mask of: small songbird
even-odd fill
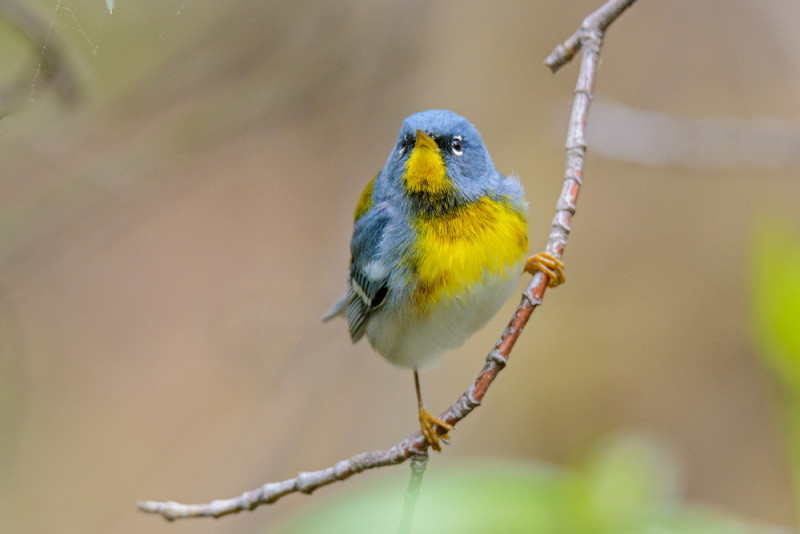
[[[383,169],[368,184],[356,205],[351,246],[351,261],[346,293],[324,316],[324,321],[341,314],[346,317],[353,343],[366,336],[373,348],[394,365],[413,369],[421,430],[433,450],[440,450],[439,435],[446,439],[453,426],[429,413],[423,406],[417,370],[435,363],[446,350],[460,346],[472,333],[484,326],[511,294],[522,271],[544,271],[552,287],[564,281],[561,261],[546,252],[524,259],[528,248],[527,205],[520,181],[514,176],[506,177],[496,170],[479,132],[469,121],[451,111],[429,110],[407,117]]]

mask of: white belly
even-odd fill
[[[460,346],[471,335],[486,324],[508,298],[516,285],[522,266],[506,267],[502,276],[487,275],[470,291],[460,293],[453,298],[443,299],[424,313],[409,311],[401,314],[396,307],[385,306],[376,311],[370,318],[367,326],[366,335],[372,346],[389,361],[396,365],[409,368],[422,368],[436,363],[446,350]]]

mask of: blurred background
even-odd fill
[[[531,253],[544,247],[563,175],[563,145],[578,63],[552,75],[541,63],[555,45],[570,36],[600,0],[479,2],[119,0],[111,16],[101,0],[4,0],[0,2],[0,375],[0,523],[4,532],[260,532],[385,476],[407,477],[407,465],[360,477],[236,517],[170,523],[135,511],[137,499],[206,502],[327,466],[358,452],[392,446],[417,427],[412,374],[387,364],[364,343],[351,346],[344,322],[320,323],[320,317],[344,290],[354,203],[367,181],[383,166],[404,116],[429,108],[449,108],[467,117],[480,129],[499,171],[519,174],[530,202]],[[491,457],[572,467],[611,435],[646,435],[665,449],[665,472],[678,497],[759,524],[797,526],[781,381],[762,365],[752,319],[755,226],[800,228],[800,37],[794,29],[800,13],[796,0],[639,2],[609,30],[590,121],[585,181],[566,254],[568,284],[547,294],[483,405],[457,428],[446,451],[433,457],[428,471],[467,459]],[[468,386],[519,300],[515,296],[489,326],[421,378],[430,411],[443,410]]]

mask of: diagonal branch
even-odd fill
[[[583,52],[566,142],[566,169],[563,187],[557,203],[549,237],[545,250],[559,258],[563,255],[575,211],[578,193],[582,183],[583,165],[586,148],[584,132],[589,106],[594,94],[594,86],[605,29],[636,0],[611,0],[586,18],[578,31],[563,44],[559,45],[545,62],[554,72],[572,59],[579,50]],[[172,502],[143,501],[136,504],[144,512],[160,514],[168,520],[195,517],[217,517],[252,509],[264,504],[271,504],[288,494],[298,492],[309,494],[318,488],[347,478],[364,470],[398,464],[412,458],[427,456],[428,443],[418,430],[390,449],[361,453],[323,470],[299,473],[295,478],[265,485],[234,498],[217,500],[210,503],[189,505]],[[486,358],[486,362],[478,375],[466,391],[447,409],[439,416],[453,426],[479,406],[487,390],[509,359],[511,350],[534,310],[541,303],[548,284],[548,277],[538,271],[527,288],[515,313],[499,339]]]

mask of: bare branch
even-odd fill
[[[563,187],[556,206],[556,211],[545,250],[559,258],[563,255],[570,230],[582,177],[583,164],[586,147],[584,132],[589,106],[594,94],[594,86],[604,32],[608,27],[634,0],[611,0],[584,20],[579,30],[548,57],[546,64],[554,71],[571,59],[579,49],[583,52],[566,142],[566,169]],[[335,466],[315,472],[301,473],[295,478],[276,483],[270,483],[231,499],[216,500],[206,504],[187,505],[174,502],[143,501],[136,505],[144,512],[160,514],[169,520],[194,517],[217,517],[246,510],[251,510],[263,504],[270,504],[291,493],[300,492],[310,494],[317,488],[345,479],[364,470],[402,463],[410,458],[427,457],[428,443],[418,430],[390,449],[362,453],[339,462]],[[492,382],[507,363],[511,350],[534,310],[541,303],[548,284],[547,276],[537,271],[526,290],[516,311],[499,339],[487,356],[483,368],[468,389],[448,408],[439,417],[454,426],[479,405]]]
[[[252,509],[264,504],[271,504],[289,494],[297,492],[310,494],[318,488],[347,478],[368,469],[399,464],[414,456],[427,454],[427,443],[421,433],[417,432],[388,450],[378,450],[359,454],[340,462],[329,468],[312,472],[300,472],[297,477],[276,483],[268,483],[254,490],[246,492],[235,498],[216,500],[206,504],[189,505],[173,502],[139,501],[136,506],[144,512],[161,514],[168,520],[196,517],[217,517]]]
[[[637,0],[610,0],[599,9],[586,18],[577,32],[567,39],[563,44],[559,44],[543,63],[555,73],[561,67],[568,63],[581,48],[588,43],[594,47],[594,52],[599,54],[602,44],[603,34],[609,25]]]

